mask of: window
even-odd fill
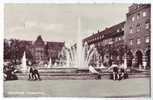
[[[98,42],[98,46],[100,46],[100,42]]]
[[[132,21],[136,20],[135,19],[134,15],[132,18]]]
[[[118,32],[121,30],[117,29],[117,33]]]
[[[146,37],[146,41],[144,42],[149,43],[149,37]]]
[[[140,39],[137,39],[137,43],[138,45],[142,42],[141,41]]]
[[[125,36],[122,36],[123,41],[125,38]]]
[[[118,37],[116,37],[115,41],[118,41]]]
[[[146,12],[143,12],[143,17],[145,17],[147,15]]]
[[[137,19],[140,19],[140,13],[137,14]]]
[[[150,24],[148,23],[150,22],[146,22],[145,25],[145,29],[149,29]]]
[[[130,29],[130,33],[133,33],[132,27],[128,28]]]
[[[137,32],[141,31],[140,30],[140,24],[137,24],[136,29]]]
[[[120,30],[124,31],[124,27]]]
[[[133,40],[130,40],[130,45],[133,45]]]
[[[141,5],[136,6],[139,8],[140,6]]]

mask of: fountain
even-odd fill
[[[54,78],[61,79],[94,79],[98,76],[90,73],[88,72],[97,73],[98,73],[95,69],[96,66],[99,66],[99,54],[95,45],[91,45],[89,46],[87,42],[83,43],[82,41],[82,37],[83,37],[80,30],[81,30],[81,26],[80,19],[79,17],[78,24],[78,38],[76,46],[74,48],[71,44],[70,46],[70,42],[64,46],[59,55],[59,58],[61,58],[52,65],[52,60],[50,57],[49,63],[47,67],[38,67],[39,72],[41,77],[43,77],[43,79],[50,79]],[[26,63],[25,53],[24,53],[22,61],[23,70],[25,71],[27,70]],[[91,61],[94,59],[95,66],[94,67],[91,63]],[[98,57],[97,60],[95,60],[95,57]],[[98,60],[98,63],[95,62]]]
[[[93,45],[87,46],[89,45],[85,42],[83,45],[82,41],[82,37],[83,37],[81,33],[81,26],[80,17],[78,20],[78,32],[77,45],[75,49],[75,47],[71,49],[69,46],[67,46],[65,47],[69,49],[63,49],[65,50],[66,62],[66,67],[70,67],[70,66],[74,68],[74,67],[76,68],[83,69],[87,69],[89,68],[89,64],[91,60],[93,57],[93,55],[97,55],[95,56],[99,55],[95,46]]]
[[[27,72],[26,57],[25,51],[23,54],[21,65],[21,70],[23,73]]]
[[[49,59],[48,68],[50,68],[52,67],[52,59],[51,58]]]
[[[70,55],[68,50],[66,50],[66,67],[70,67]]]
[[[124,69],[127,69],[127,60],[125,55],[124,62]]]

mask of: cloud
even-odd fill
[[[61,32],[64,30],[64,26],[65,25],[61,24],[56,23],[58,24],[47,23],[34,21],[25,21],[23,25],[21,26],[22,25],[18,26],[14,26],[10,28],[9,29],[9,33],[14,33],[26,30],[36,30],[34,31],[40,30],[46,32],[52,31],[53,32]]]
[[[16,27],[11,27],[8,32],[9,33],[15,33],[16,31],[24,29],[24,27],[22,26],[14,26]]]
[[[25,28],[28,28],[37,27],[38,23],[34,21],[27,21],[23,24],[25,24]]]
[[[62,32],[64,28],[64,25],[62,24],[43,24],[39,25],[45,30],[43,31],[51,31]]]

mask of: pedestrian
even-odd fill
[[[119,75],[118,71],[119,71],[118,67],[114,67],[113,70],[113,80],[118,80],[119,79]]]
[[[31,65],[29,68],[29,76],[28,80],[33,80],[34,79],[33,74],[33,69]]]
[[[113,69],[111,76],[111,77],[113,80],[117,80],[119,78],[118,69],[119,69],[117,64],[114,62],[113,61],[111,67],[110,67],[105,71],[110,71],[108,70]]]
[[[118,80],[120,80],[124,79],[125,74],[124,76],[125,73],[123,68],[119,68],[119,72],[118,73],[119,75]]]
[[[33,71],[33,75],[35,79],[33,80],[41,80],[38,70],[37,71],[36,66]]]

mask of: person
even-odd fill
[[[94,74],[97,75],[96,79],[101,79],[101,76],[99,72],[91,65],[89,67],[89,71]]]
[[[6,65],[8,66],[4,65],[4,70],[3,68],[4,74],[4,80],[17,80],[18,79],[15,73],[15,69],[13,65],[11,63],[10,65]]]
[[[128,78],[128,74],[126,70],[125,66],[123,62],[120,63],[119,72],[119,80],[126,79]]]
[[[105,71],[111,70],[109,69],[113,69],[111,76],[111,79],[116,80],[120,79],[119,78],[118,69],[119,71],[118,65],[114,62],[113,61],[111,67],[110,67]]]
[[[41,80],[38,70],[37,71],[36,67],[34,67],[32,75],[34,78],[34,80]]]
[[[31,65],[29,68],[29,76],[28,80],[33,80],[34,79],[33,74],[33,69]]]
[[[119,76],[118,80],[120,80],[124,79],[124,75],[125,73],[123,68],[119,68],[119,73],[118,71]]]
[[[119,73],[118,72],[119,70],[117,66],[113,68],[113,80],[118,80],[119,78]]]

